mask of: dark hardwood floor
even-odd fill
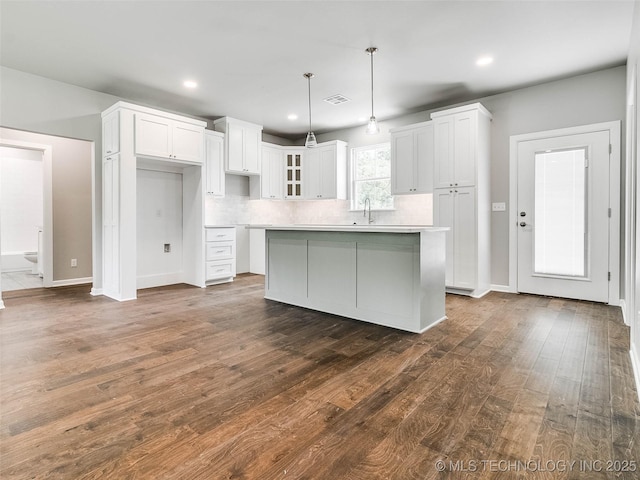
[[[182,285],[140,291],[138,301],[119,303],[106,298],[89,296],[87,287],[4,292],[5,310],[0,311],[1,355],[0,478],[7,479],[335,479],[528,478],[640,478],[640,409],[629,356],[629,335],[617,308],[592,303],[494,292],[479,300],[457,296],[447,297],[448,320],[420,336],[263,300],[263,276],[244,275],[231,284],[200,289]]]

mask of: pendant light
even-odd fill
[[[305,143],[305,147],[310,148],[317,146],[317,143],[315,135],[311,127],[311,104],[310,81],[313,76],[313,73],[304,73],[303,75],[308,81],[308,98],[309,120],[309,128],[306,139]]]
[[[380,130],[375,117],[374,112],[374,100],[373,96],[374,86],[374,78],[373,55],[379,50],[375,47],[370,47],[366,49],[366,53],[370,55],[371,59],[370,63],[371,67],[371,115],[367,126],[366,133],[369,134],[379,134]]]

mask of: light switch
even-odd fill
[[[506,211],[506,203],[504,202],[497,202],[492,204],[492,211],[497,212],[502,211]]]

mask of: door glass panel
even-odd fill
[[[580,277],[585,277],[587,273],[586,262],[586,171],[586,148],[568,150],[548,151],[535,154],[534,259],[534,270],[535,274]]]

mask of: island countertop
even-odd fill
[[[279,230],[284,231],[307,231],[330,232],[341,232],[390,233],[412,233],[448,231],[449,227],[436,227],[425,225],[380,225],[374,224],[366,225],[358,224],[354,225],[344,224],[286,224],[282,225],[274,224],[252,224],[245,227],[251,229]]]

